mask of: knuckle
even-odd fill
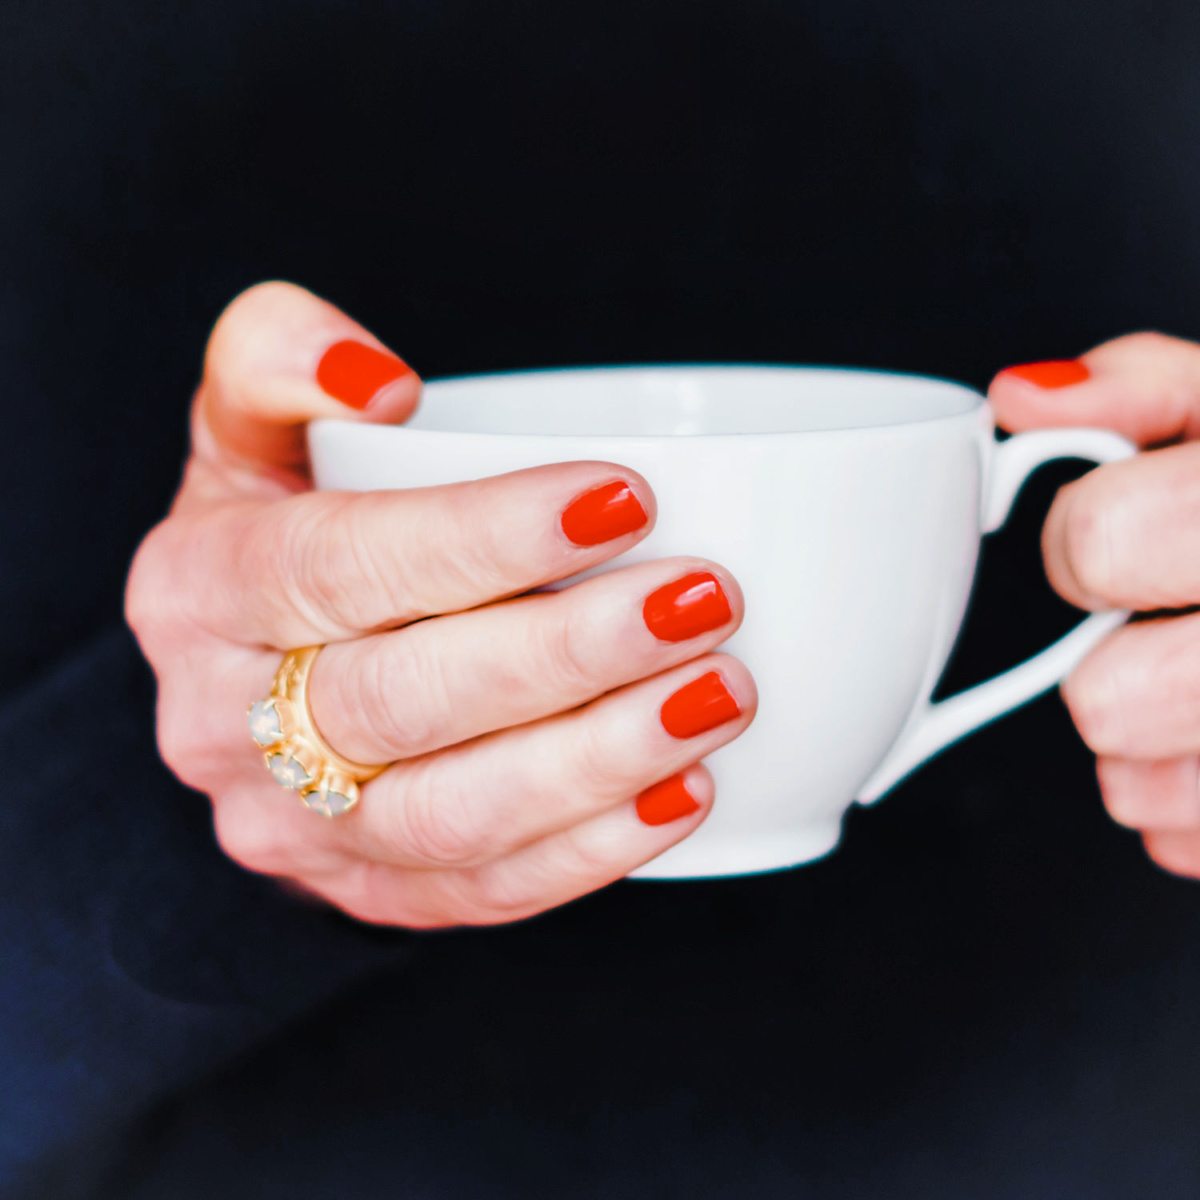
[[[1160,659],[1149,658],[1146,667],[1146,690],[1152,694],[1153,702],[1172,714],[1193,729],[1200,727],[1200,678],[1197,674],[1197,668],[1200,664],[1200,647],[1193,643],[1181,648],[1176,648],[1173,656],[1167,658],[1168,649]]]
[[[420,921],[412,919],[406,888],[402,886],[405,878],[381,863],[359,860],[318,885],[317,889],[322,898],[353,919],[368,924],[386,926],[424,927]]]
[[[624,746],[621,753],[616,751],[614,742],[600,721],[586,716],[581,718],[574,743],[571,777],[577,781],[579,789],[608,798],[618,798],[630,794],[639,775],[630,759],[636,754],[640,743]]]
[[[383,927],[393,927],[400,926],[417,929],[438,927],[434,925],[423,925],[419,922],[407,920],[400,914],[395,912],[389,907],[382,907],[365,898],[353,895],[347,896],[335,891],[326,890],[320,893],[325,900],[353,920],[368,925]]]
[[[517,920],[535,910],[531,900],[531,880],[515,870],[489,866],[462,873],[462,883],[456,917],[463,924],[491,924]]]
[[[291,599],[303,623],[333,632],[332,626],[352,626],[344,611],[353,591],[351,574],[344,568],[348,560],[354,560],[357,550],[353,537],[335,537],[322,518],[331,515],[328,508],[323,512],[305,496],[290,504],[275,538],[275,552],[279,558],[279,578],[290,579],[294,585],[290,590]]]
[[[258,523],[250,526],[249,535],[236,540],[233,547],[239,574],[251,578],[267,577],[288,581],[288,587],[274,591],[304,628],[322,630],[329,640],[382,623],[382,612],[372,611],[371,599],[379,596],[387,584],[380,567],[381,548],[372,546],[353,514],[356,497],[340,497],[326,493],[311,493],[289,498],[260,510]]]
[[[1143,835],[1143,844],[1148,855],[1154,863],[1171,874],[1193,878],[1200,877],[1200,847],[1195,838],[1185,835],[1148,832]]]
[[[1111,820],[1122,827],[1129,829],[1138,829],[1143,823],[1142,807],[1137,798],[1129,789],[1106,779],[1102,771],[1100,777],[1101,792],[1105,808]]]
[[[1128,798],[1120,794],[1110,795],[1106,793],[1104,797],[1105,808],[1110,819],[1116,824],[1126,829],[1135,830],[1140,828],[1143,823],[1136,805],[1131,805]]]
[[[159,705],[156,728],[156,735],[160,756],[169,769],[184,783],[202,788],[206,777],[205,767],[212,763],[211,747],[204,733],[203,723],[194,719],[194,715],[177,702],[162,700]]]
[[[475,896],[469,873],[454,871],[432,873],[399,869],[377,862],[359,861],[341,872],[322,887],[323,897],[354,919],[370,924],[421,930],[435,930],[464,925],[482,925],[495,923],[495,919],[480,898]]]
[[[352,496],[339,506],[322,505],[315,529],[307,528],[308,540],[300,552],[309,577],[308,581],[314,595],[320,596],[333,617],[346,628],[373,627],[389,615],[371,603],[373,599],[389,594],[392,590],[394,572],[388,569],[387,547],[380,538],[371,535],[371,523],[360,519],[362,507]]]
[[[1124,745],[1123,696],[1115,672],[1102,661],[1087,661],[1073,672],[1062,685],[1062,695],[1072,719],[1082,739],[1094,753],[1117,756],[1129,748]]]
[[[514,580],[524,583],[524,573],[514,569],[514,545],[496,518],[497,509],[490,491],[473,488],[456,488],[447,493],[448,501],[441,509],[446,524],[438,545],[427,544],[426,553],[435,552],[434,575],[448,588],[473,602],[480,594],[496,599],[514,592]]]
[[[525,856],[518,869],[511,861],[490,864],[463,874],[468,886],[464,899],[469,923],[498,923],[518,920],[610,883],[624,874],[630,865],[625,847],[613,844],[613,838],[598,837],[595,827],[579,827],[558,837],[539,854]]]
[[[229,557],[230,571],[234,578],[255,579],[261,577],[292,581],[289,576],[281,573],[291,568],[291,542],[297,535],[294,528],[298,506],[291,499],[240,510],[243,521],[239,536],[227,536],[225,528],[217,528],[216,533]]]
[[[572,695],[590,695],[598,684],[595,641],[597,624],[593,615],[567,600],[555,618],[542,623],[540,628],[542,656],[562,689]]]
[[[453,928],[470,922],[464,921],[450,908],[439,907],[426,904],[409,904],[402,906],[392,905],[384,909],[376,910],[372,916],[365,918],[373,923],[391,926],[401,926],[408,929],[430,931]]]
[[[587,882],[586,887],[590,889],[611,881],[624,872],[613,864],[625,862],[629,850],[617,840],[624,836],[609,828],[605,836],[598,828],[582,826],[574,830],[562,840],[561,852],[554,864],[554,878],[560,881],[568,878]]]
[[[246,869],[257,872],[266,871],[276,849],[274,842],[265,832],[262,823],[248,820],[244,809],[238,805],[214,805],[214,832],[218,845],[226,856]]]
[[[1062,527],[1063,553],[1074,580],[1087,596],[1098,598],[1111,596],[1118,580],[1111,509],[1095,487],[1084,488],[1076,483],[1063,489],[1065,508]]]
[[[460,789],[447,780],[434,762],[408,765],[403,793],[393,804],[387,837],[397,856],[405,860],[416,860],[425,865],[442,868],[459,867],[477,861],[483,851],[484,839],[473,826],[476,822],[469,802]]]
[[[430,641],[415,630],[407,630],[391,635],[387,652],[372,654],[364,661],[358,703],[362,721],[374,739],[399,757],[413,756],[443,747],[452,710],[445,669]]]
[[[308,890],[324,895],[320,881],[343,867],[344,859],[340,853],[322,842],[319,829],[312,828],[297,806],[294,812],[301,820],[281,820],[275,803],[264,804],[260,787],[245,789],[223,788],[219,795],[214,796],[213,815],[215,839],[227,857],[249,870],[276,875],[302,884]],[[315,882],[309,882],[299,878],[304,874],[313,875]]]
[[[156,527],[145,537],[135,554],[127,580],[124,599],[124,613],[126,622],[144,650],[157,645],[166,631],[174,627],[176,618],[175,590],[171,585],[166,568],[166,544],[168,537],[163,524]]]

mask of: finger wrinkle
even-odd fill
[[[1112,549],[1111,533],[1103,528],[1103,515],[1089,504],[1087,496],[1077,483],[1063,488],[1059,494],[1059,509],[1056,520],[1047,521],[1046,533],[1049,544],[1048,567],[1057,566],[1067,579],[1050,579],[1057,591],[1077,606],[1089,609],[1103,608],[1106,604],[1102,597]],[[1053,548],[1056,532],[1060,551],[1054,555]]]
[[[1131,744],[1122,701],[1122,688],[1116,672],[1104,659],[1103,650],[1100,655],[1087,659],[1063,684],[1063,694],[1074,721],[1084,741],[1094,753],[1115,755],[1126,753]]]

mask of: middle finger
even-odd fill
[[[347,758],[364,763],[389,762],[422,754],[577,707],[609,691],[692,659],[729,637],[741,622],[744,602],[736,582],[723,568],[700,559],[673,558],[616,570],[558,592],[527,596],[460,614],[419,622],[400,630],[325,647],[314,666],[309,695],[313,719],[331,745]]]
[[[575,575],[625,552],[650,532],[656,508],[647,482],[626,468],[598,462],[565,462],[457,484],[404,490],[309,492],[274,500],[183,504],[146,539],[168,588],[156,589],[165,617],[185,620],[237,644],[288,648],[346,640],[441,614],[462,611]]]
[[[1056,590],[1075,605],[1091,609],[1114,607],[1148,610],[1185,607],[1200,600],[1200,441],[1141,454],[1128,460],[1103,466],[1061,489],[1048,515],[1042,539],[1047,573]]]
[[[1200,613],[1132,624],[1116,631],[1090,653],[1063,685],[1064,698],[1083,740],[1097,755],[1140,760],[1166,759],[1200,752]]]

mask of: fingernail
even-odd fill
[[[1012,374],[1043,389],[1054,389],[1079,383],[1089,379],[1091,374],[1087,366],[1078,360],[1055,360],[1007,367],[1002,374]]]
[[[562,514],[561,523],[564,533],[575,545],[588,546],[600,544],[630,533],[644,526],[648,519],[646,512],[628,484],[623,481],[615,481],[590,490],[574,500]]]
[[[663,726],[671,736],[681,739],[693,737],[712,729],[738,716],[742,711],[717,672],[713,670],[687,684],[668,699],[662,707],[660,715]]]
[[[666,824],[696,812],[701,806],[688,791],[681,773],[650,786],[636,797],[636,809],[638,817],[647,825],[654,826]]]
[[[647,597],[643,609],[644,621],[657,639],[669,642],[681,642],[718,628],[732,619],[732,610],[717,578],[710,572],[697,572],[685,576],[656,590]]]
[[[340,402],[357,409],[364,409],[375,395],[384,387],[404,375],[412,373],[411,368],[399,357],[352,340],[344,340],[334,344],[324,353],[317,367],[317,382],[324,392]]]

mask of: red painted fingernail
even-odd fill
[[[609,541],[632,532],[644,526],[648,519],[646,512],[628,484],[623,481],[615,481],[590,490],[574,500],[562,514],[561,523],[564,533],[575,545],[590,546]]]
[[[335,399],[356,409],[363,409],[382,388],[404,375],[413,373],[411,368],[399,357],[352,340],[344,340],[334,344],[324,353],[317,367],[317,381],[322,390]]]
[[[637,796],[636,803],[637,815],[646,825],[655,826],[666,824],[696,812],[701,806],[685,787],[683,774],[677,774],[646,789]]]
[[[718,628],[732,619],[732,610],[717,578],[710,572],[696,572],[683,577],[656,590],[647,597],[643,609],[644,621],[657,639],[670,642],[681,642]]]
[[[693,737],[712,729],[738,716],[742,711],[717,672],[713,670],[687,684],[668,699],[662,707],[660,715],[663,726],[671,736],[682,739]]]
[[[1048,389],[1060,388],[1082,382],[1091,378],[1091,374],[1087,366],[1078,360],[1054,360],[1050,361],[1018,365],[1007,368],[1001,373],[1014,375],[1041,388]]]

